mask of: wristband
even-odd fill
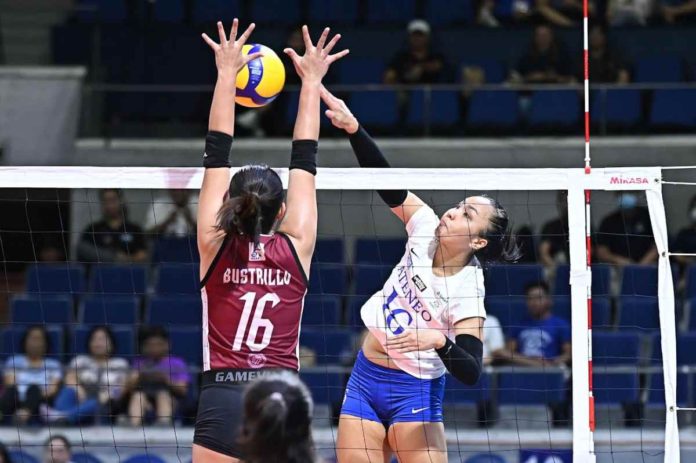
[[[226,133],[215,131],[209,131],[206,136],[205,151],[203,157],[203,164],[205,168],[227,168],[231,167],[229,159],[233,138],[232,136]]]
[[[315,176],[317,171],[316,171],[318,144],[317,140],[294,140],[292,143],[291,159],[289,169],[299,169],[304,170]]]

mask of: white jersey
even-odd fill
[[[388,336],[401,335],[405,330],[426,328],[440,330],[451,339],[455,336],[453,328],[458,321],[473,317],[486,318],[484,303],[485,291],[483,273],[476,259],[453,276],[441,277],[432,274],[433,259],[437,244],[435,232],[440,220],[429,206],[422,206],[411,218],[405,228],[409,236],[404,255],[398,265],[393,269],[382,290],[374,294],[362,307],[361,316],[365,325],[384,347]],[[446,373],[446,368],[434,349],[403,354],[389,349],[389,356],[401,370],[421,379],[432,379],[440,377]]]

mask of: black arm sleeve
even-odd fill
[[[375,142],[361,125],[358,130],[349,136],[349,140],[358,162],[361,167],[365,167],[388,168],[390,165]],[[391,208],[399,206],[403,204],[408,194],[408,190],[378,190],[377,192],[385,203]]]
[[[230,152],[233,140],[232,136],[226,133],[215,131],[209,131],[206,136],[206,140],[203,164],[205,168],[229,168],[231,165],[229,159]]]
[[[479,379],[482,369],[482,364],[483,344],[481,340],[471,335],[465,334],[456,336],[456,343],[447,337],[445,346],[435,350],[450,373],[460,381],[468,385],[474,385]]]

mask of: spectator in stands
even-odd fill
[[[152,234],[179,237],[184,237],[190,235],[194,235],[196,231],[197,197],[191,194],[191,190],[179,189],[167,190],[167,196],[163,195],[155,198],[152,208],[149,212],[145,228],[148,234]]]
[[[39,262],[55,263],[56,262],[65,262],[65,255],[64,253],[57,243],[51,241],[45,240],[39,247],[38,255],[37,257]]]
[[[171,356],[169,352],[170,346],[168,333],[161,327],[146,328],[141,334],[140,343],[141,356],[134,361],[131,376],[127,383],[127,389],[130,394],[128,410],[131,426],[141,426],[146,413],[150,411],[154,412],[160,425],[171,425],[177,403],[186,397],[191,379],[185,361],[178,357]]]
[[[430,84],[447,81],[445,56],[434,50],[431,41],[431,32],[430,25],[423,19],[414,19],[408,25],[408,44],[407,49],[399,52],[393,57],[384,75],[384,83],[389,84]]]
[[[539,16],[551,25],[567,27],[574,26],[582,22],[583,17],[583,0],[536,0],[536,9]],[[595,13],[595,7],[594,2],[590,0],[588,4],[588,16],[593,17]]]
[[[678,253],[696,253],[696,195],[694,195],[689,202],[688,213],[689,225],[681,229],[678,233],[673,246],[673,252]],[[680,273],[683,277],[682,284],[686,284],[687,267],[696,263],[696,257],[690,256],[674,256],[675,261],[679,263],[681,269]]]
[[[589,74],[590,82],[601,83],[605,83],[626,84],[630,82],[630,73],[628,67],[616,50],[609,48],[605,31],[602,27],[597,25],[591,28],[589,35]],[[580,81],[584,80],[584,67],[579,64],[577,76]]]
[[[45,357],[49,350],[49,337],[44,326],[37,325],[29,328],[25,333],[21,343],[22,354],[14,355],[7,360],[4,367],[4,390],[0,398],[0,410],[6,418],[14,415],[15,422],[20,425],[26,425],[30,419],[37,417],[40,405],[54,396],[58,390],[63,375],[61,365],[57,360]]]
[[[661,11],[663,20],[668,24],[674,24],[689,23],[693,24],[696,20],[696,0],[678,0],[668,1],[661,0]]]
[[[41,414],[44,419],[50,422],[60,422],[72,424],[77,424],[84,420],[93,418],[100,408],[111,411],[112,416],[124,408],[121,404],[125,385],[130,367],[126,359],[112,356],[115,346],[115,340],[112,332],[107,326],[95,326],[89,333],[87,337],[87,355],[78,355],[71,361],[65,376],[62,387],[55,398],[53,408],[43,405]]]
[[[637,192],[619,192],[617,195],[618,209],[603,219],[596,237],[597,247],[597,257],[602,262],[617,265],[640,264],[646,265],[656,263],[658,254],[654,241],[649,213],[647,208],[638,204],[639,199]]]
[[[72,463],[72,445],[66,437],[62,435],[53,435],[44,443],[44,463]]]
[[[499,358],[504,358],[505,354],[505,339],[499,320],[493,314],[487,314],[483,327],[484,340],[483,345],[483,362],[485,365],[489,365]]]
[[[12,461],[9,452],[7,448],[4,444],[0,443],[0,463],[12,463]]]
[[[510,338],[507,342],[507,351],[501,356],[513,364],[525,366],[564,365],[569,364],[571,357],[571,339],[569,322],[552,314],[552,302],[548,285],[544,282],[536,282],[527,286],[525,290],[528,315],[517,327],[512,327]]]
[[[82,235],[77,251],[79,260],[85,262],[144,262],[147,258],[146,245],[141,227],[127,220],[127,210],[122,197],[122,191],[115,189],[103,189],[99,194],[102,212],[102,219],[87,226]]]
[[[546,223],[542,228],[538,250],[539,259],[542,264],[547,267],[555,267],[557,263],[569,263],[569,257],[567,211],[567,190],[557,192],[556,205],[558,212],[558,217]]]
[[[519,61],[513,73],[511,80],[515,82],[521,82],[533,84],[546,83],[569,83],[574,81],[569,55],[561,44],[556,38],[553,30],[548,25],[540,25],[535,28],[532,42],[528,51]]]
[[[643,26],[647,24],[649,19],[652,14],[655,4],[655,0],[608,0],[606,8],[607,23],[612,27],[629,26]]]

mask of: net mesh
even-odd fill
[[[41,456],[43,442],[49,435],[67,434],[77,453],[87,453],[106,463],[125,461],[143,453],[153,461],[189,461],[201,361],[201,311],[195,231],[197,189],[164,189],[157,178],[150,189],[121,179],[93,188],[5,188],[0,191],[4,297],[0,301],[6,322],[0,334],[4,379],[0,440],[23,452],[20,462]],[[449,461],[570,462],[573,439],[570,345],[579,340],[571,339],[571,298],[566,191],[549,188],[510,191],[500,180],[485,191],[507,207],[525,254],[519,264],[491,266],[486,272],[485,372],[478,384],[470,388],[448,376],[444,394],[444,415]],[[598,461],[662,461],[665,407],[659,327],[657,260],[644,194],[593,193],[593,245],[595,264],[592,270],[592,343],[597,430],[594,436]],[[346,382],[364,334],[359,308],[382,284],[404,252],[405,234],[403,226],[373,192],[319,184],[319,237],[313,261],[300,338],[301,376],[311,389],[316,405],[314,424],[318,453],[329,461],[335,458],[336,427]],[[688,258],[673,263],[679,330],[677,341],[677,405],[693,405],[693,318],[689,312],[696,296],[696,271]],[[415,190],[438,214],[481,190],[449,189],[408,169],[398,172],[404,185],[433,186]],[[113,337],[113,356],[107,363],[99,354],[105,335],[95,327],[106,326]],[[196,175],[174,177],[164,168],[158,178],[178,178],[169,185],[185,186],[196,182]],[[70,179],[73,186],[94,186],[96,176],[84,173]],[[535,317],[535,311],[550,310],[554,323]],[[146,360],[163,355],[159,348],[173,356],[167,362]],[[687,238],[675,251],[694,252]],[[164,376],[173,386],[164,391],[156,386]],[[670,223],[687,226],[683,217],[668,216]],[[157,343],[159,330],[166,332],[168,343]],[[692,417],[685,413],[679,419],[687,425]]]

